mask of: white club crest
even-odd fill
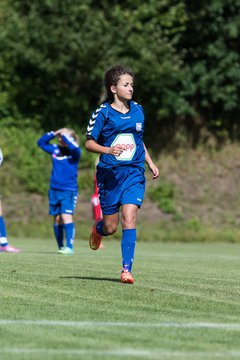
[[[142,130],[142,123],[136,123],[136,131],[139,132]]]

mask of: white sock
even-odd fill
[[[8,243],[7,238],[5,237],[0,237],[0,245],[7,245]]]

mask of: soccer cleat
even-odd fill
[[[127,270],[123,270],[121,274],[121,282],[123,283],[127,283],[132,284],[134,283],[134,279],[131,273],[132,272],[130,272]]]
[[[92,230],[89,240],[89,245],[92,250],[96,250],[99,249],[102,244],[102,236],[98,233],[96,229],[96,225],[94,225],[92,229]]]
[[[0,246],[0,252],[4,252],[15,253],[19,253],[20,251],[21,250],[10,245],[5,245],[7,246]]]
[[[74,253],[73,249],[72,249],[68,247],[64,247],[66,248],[61,248],[58,252],[59,254],[68,255],[73,255]]]

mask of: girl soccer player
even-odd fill
[[[52,172],[50,180],[49,199],[49,214],[54,217],[54,233],[58,246],[60,254],[71,255],[73,254],[73,244],[75,236],[75,226],[73,220],[73,216],[77,200],[78,192],[78,185],[77,181],[78,171],[78,165],[81,155],[81,150],[78,143],[78,138],[74,130],[65,128],[56,131],[52,131],[45,134],[39,139],[37,143],[40,148],[51,155],[52,159]],[[50,141],[56,137],[58,138],[59,145],[55,144],[50,144]],[[64,246],[64,234],[65,232],[66,246]]]
[[[0,252],[18,253],[20,250],[12,246],[8,243],[7,235],[7,231],[5,221],[3,216],[2,205],[1,194],[0,196]],[[0,149],[0,166],[2,165],[3,161],[3,154],[1,148]]]
[[[12,246],[8,243],[6,226],[2,211],[2,207],[1,194],[0,197],[0,252],[15,253],[21,252],[20,251],[19,249]]]
[[[137,211],[140,207],[144,198],[145,186],[145,168],[144,163],[146,162],[153,175],[153,179],[157,178],[159,174],[158,169],[153,162],[143,142],[144,124],[144,113],[142,107],[138,104],[131,100],[133,95],[133,74],[130,70],[118,65],[106,72],[104,82],[107,94],[105,101],[102,104],[93,114],[89,122],[86,133],[87,139],[85,146],[88,151],[101,154],[97,169],[97,177],[101,206],[103,214],[103,220],[100,221],[93,227],[89,242],[90,246],[93,250],[97,250],[101,243],[102,236],[107,236],[116,232],[119,220],[119,210],[122,206],[122,238],[121,242],[122,256],[122,265],[121,282],[134,284],[134,279],[131,273],[137,235],[136,234],[136,227]]]

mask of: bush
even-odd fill
[[[0,143],[4,156],[4,160],[3,167],[0,172],[1,191],[2,195],[19,191],[35,192],[41,194],[46,194],[49,186],[49,181],[51,170],[51,159],[49,155],[41,150],[36,144],[37,140],[44,132],[43,130],[30,128],[26,126],[22,129],[21,124],[21,119],[19,119],[20,125],[17,127],[10,126],[6,127],[1,127],[0,139]],[[83,145],[84,136],[80,136],[82,151],[82,157],[79,166],[79,170],[81,174],[81,169],[94,169],[96,155],[94,154],[87,153]],[[89,172],[92,170],[88,170],[88,175],[85,170],[83,176],[79,176],[79,181],[81,188],[89,188],[93,186],[91,181],[89,181]],[[26,125],[28,121],[24,120],[23,121]],[[9,123],[11,124],[10,118]]]
[[[157,203],[158,207],[165,213],[177,214],[177,212],[174,200],[176,192],[175,186],[171,183],[166,181],[167,180],[162,180],[158,186],[152,187],[148,189],[148,194],[151,200]]]

